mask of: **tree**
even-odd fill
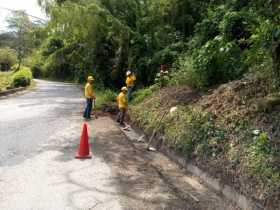
[[[197,52],[202,53],[201,60],[206,62],[195,62],[197,68],[195,72],[199,73],[202,68],[212,76],[211,69],[224,69],[225,79],[209,77],[205,83],[213,85],[230,80],[239,78],[253,65],[259,65],[266,60],[273,60],[276,81],[280,81],[279,36],[280,38],[278,4],[279,0],[37,0],[50,19],[46,28],[48,37],[42,46],[42,52],[44,63],[44,71],[50,74],[49,76],[72,79],[78,81],[83,81],[88,73],[94,73],[103,85],[111,87],[118,87],[123,85],[124,72],[128,68],[132,69],[138,74],[138,82],[144,85],[152,84],[161,64],[166,64],[171,67],[180,55],[186,55],[186,59],[196,59]],[[211,43],[220,38],[219,48],[213,48],[214,52],[206,53]],[[174,67],[172,71],[178,71],[181,67]],[[214,55],[225,55],[223,59]],[[114,76],[110,77],[114,65]],[[267,39],[270,44],[265,44]],[[228,53],[222,53],[225,49]],[[214,68],[208,68],[210,64]],[[204,69],[201,64],[205,64]]]
[[[11,16],[7,19],[8,24],[8,28],[13,32],[16,39],[16,44],[15,49],[17,53],[18,65],[18,69],[20,69],[24,56],[26,55],[30,48],[31,42],[31,37],[29,36],[33,25],[28,16],[24,11],[13,11]]]
[[[10,32],[3,32],[5,33],[1,33],[0,36],[0,47],[3,48],[7,47],[14,48],[14,44],[15,40],[14,34]]]
[[[12,66],[16,63],[16,55],[15,51],[10,48],[6,47],[8,48],[4,48],[0,49],[0,70],[5,71],[10,70]]]
[[[274,82],[277,87],[279,87],[280,85],[280,5],[279,0],[253,0],[253,5],[258,9],[256,9],[259,15],[265,19],[269,24],[269,29],[268,29],[266,34],[264,35],[271,38],[270,43],[268,46],[269,50],[271,51],[273,63]]]

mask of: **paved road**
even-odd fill
[[[93,159],[83,161],[74,159],[83,122],[81,116],[83,105],[82,91],[76,85],[38,80],[36,90],[15,96],[0,99],[0,210],[81,210],[91,209],[110,210],[147,210],[151,209],[184,210],[215,210],[234,209],[214,193],[202,185],[199,181],[187,174],[164,156],[156,153],[150,153],[137,147],[125,138],[115,123],[108,117],[101,117],[97,120],[89,122],[89,128],[90,140],[94,156]],[[201,202],[196,202],[191,195],[195,196]]]
[[[0,158],[0,165],[15,164],[15,160],[9,161],[11,158],[20,155],[27,155],[39,148],[38,145],[48,141],[48,137],[49,137],[63,130],[71,124],[74,116],[81,105],[81,92],[79,88],[70,84],[41,81],[37,81],[37,90],[29,93],[18,96],[10,96],[0,100]],[[17,161],[24,160],[25,159],[20,159]]]
[[[90,209],[100,202],[106,199],[110,200],[101,208],[110,209],[121,209],[117,197],[95,191],[90,188],[86,189],[82,186],[102,189],[105,191],[116,192],[115,187],[110,184],[111,171],[108,165],[101,159],[97,157],[90,161],[80,161],[73,158],[76,150],[82,125],[82,120],[79,113],[83,107],[82,91],[77,87],[70,84],[41,81],[37,81],[37,90],[17,96],[12,96],[0,100],[0,203],[0,209],[11,210],[48,210],[81,209]]]

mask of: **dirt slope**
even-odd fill
[[[274,210],[279,209],[280,203],[280,142],[279,138],[280,134],[280,97],[263,78],[250,76],[245,79],[231,82],[220,86],[203,94],[193,90],[187,86],[177,87],[166,87],[156,92],[140,104],[132,107],[132,119],[134,123],[149,133],[155,126],[157,120],[164,111],[174,106],[178,106],[178,112],[176,115],[168,116],[161,126],[159,131],[169,146],[181,153],[186,155],[195,163],[215,177],[221,179],[225,184],[229,184],[243,194],[252,198],[266,206],[266,209]],[[259,131],[258,135],[251,134]]]

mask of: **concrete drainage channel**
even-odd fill
[[[25,87],[21,87],[19,88],[15,88],[4,91],[0,91],[0,98],[2,96],[6,96],[12,94],[17,93],[17,92],[26,90],[26,88]]]
[[[167,146],[162,146],[160,150],[161,154],[162,153],[178,164],[185,169],[190,172],[201,180],[208,186],[213,189],[218,193],[222,195],[227,199],[232,202],[234,202],[237,206],[243,210],[264,210],[264,208],[261,204],[253,202],[252,200],[239,193],[231,187],[220,182],[220,180],[212,177],[207,173],[203,171],[199,168],[188,161],[185,158],[181,157],[173,151],[166,147]],[[136,131],[131,128],[129,131],[121,129],[127,138],[133,142],[137,142],[139,139],[142,141],[144,135],[139,135]]]
[[[190,163],[185,159],[181,157],[180,157],[173,151],[165,147],[163,147],[160,151],[164,154],[166,155],[172,160],[181,166],[185,168],[190,172],[201,179],[205,184],[213,189],[217,192],[221,194],[227,199],[233,202],[242,209],[245,210],[264,210],[264,208],[261,204],[255,203],[250,199],[239,193],[231,187],[227,185],[222,184],[219,180],[212,177],[207,173],[201,170],[201,169],[194,165]]]

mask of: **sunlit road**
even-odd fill
[[[77,86],[70,84],[37,80],[37,88],[32,91],[21,93],[4,98],[0,98],[0,210],[88,210],[92,209],[105,210],[164,210],[230,210],[235,209],[221,198],[175,164],[159,153],[149,153],[140,145],[136,145],[125,138],[116,124],[111,118],[104,116],[89,122],[89,128],[90,141],[93,153],[92,159],[82,161],[74,158],[78,146],[83,120],[81,116],[84,101],[81,89]],[[199,199],[198,203],[194,197]]]
[[[82,92],[79,87],[70,84],[42,81],[38,80],[36,90],[16,96],[10,96],[0,100],[0,210],[27,210],[32,209],[37,210],[90,209],[95,205],[101,203],[106,199],[111,200],[101,207],[106,208],[120,209],[118,199],[106,194],[100,193],[94,190],[88,189],[84,189],[83,185],[86,187],[97,187],[106,191],[114,192],[115,190],[113,186],[109,184],[111,173],[110,169],[101,159],[97,158],[87,161],[79,161],[74,159],[82,125],[82,120],[80,115],[83,105]]]
[[[79,109],[81,105],[81,90],[75,86],[69,84],[49,82],[41,81],[37,81],[37,89],[29,93],[21,94],[18,97],[10,96],[4,99],[0,99],[0,158],[0,165],[14,164],[13,158],[23,155],[27,155],[37,150],[39,144],[47,142],[48,138],[64,129],[73,123],[72,119]]]

